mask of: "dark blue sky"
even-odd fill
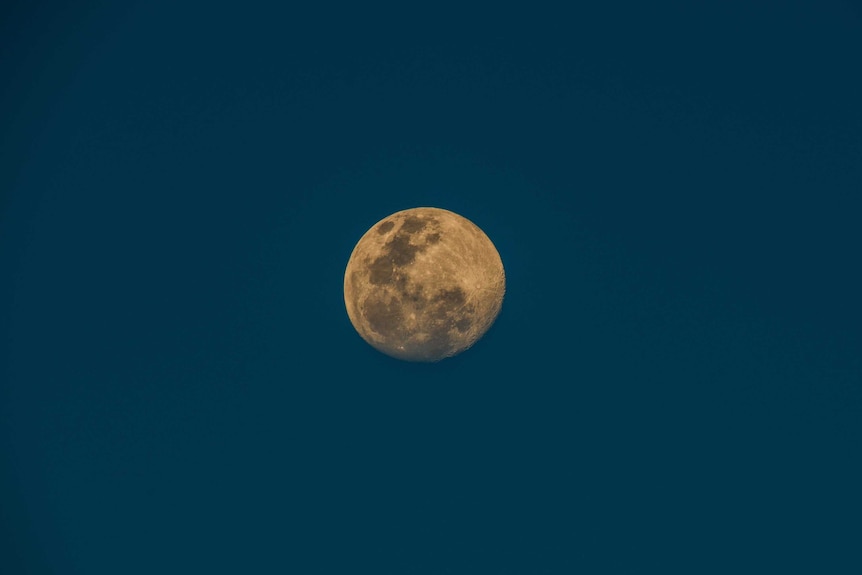
[[[849,0],[604,3],[587,6],[432,4],[278,6],[252,2],[29,2],[3,7],[0,21],[0,572],[14,574],[286,573],[290,574],[825,573],[859,573],[862,535],[862,278],[859,267],[862,238],[862,11]],[[473,220],[495,241],[507,271],[508,289],[501,316],[484,339],[461,356],[433,365],[402,363],[374,351],[352,330],[342,302],[342,276],[351,249],[367,228],[391,212],[417,206],[445,207]]]

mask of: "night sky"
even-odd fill
[[[862,562],[862,10],[851,0],[529,3],[514,7],[473,3],[41,2],[4,3],[0,19],[0,573],[14,575],[290,574],[511,575],[587,573],[861,573]],[[353,330],[345,310],[341,283],[350,251],[369,226],[395,211],[419,206],[450,209],[476,222],[495,243],[507,271],[507,291],[501,314],[486,336],[462,355],[434,364],[403,363],[375,351]]]

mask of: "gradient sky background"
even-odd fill
[[[19,2],[0,13],[0,564],[3,574],[253,573],[258,574],[859,573],[862,568],[862,223],[862,11],[848,0],[641,2],[631,0],[570,6],[442,4],[195,2]],[[502,313],[486,337],[464,355],[433,365],[401,363],[372,350],[351,327],[341,298],[344,266],[356,241],[376,220],[416,205],[447,208],[470,218],[494,240],[507,269],[508,290]]]

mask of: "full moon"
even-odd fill
[[[351,323],[362,338],[377,350],[396,358],[409,361],[434,362],[460,353],[469,348],[487,332],[500,312],[505,290],[505,274],[501,259],[494,245],[484,232],[469,220],[453,212],[438,208],[420,207],[397,212],[379,221],[360,238],[349,259],[344,276],[344,300]]]

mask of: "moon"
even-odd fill
[[[397,212],[379,221],[361,237],[351,254],[344,274],[344,299],[350,321],[361,337],[370,345],[387,355],[406,361],[433,362],[461,353],[469,348],[487,332],[500,312],[505,292],[505,272],[497,249],[485,233],[468,219],[448,210],[430,207],[418,207]]]

